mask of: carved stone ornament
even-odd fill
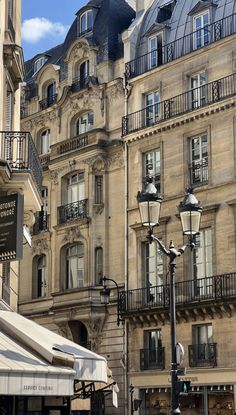
[[[81,233],[79,229],[75,227],[72,227],[66,230],[66,234],[63,239],[63,242],[66,243],[72,243],[76,240],[81,236]]]
[[[98,352],[102,339],[102,334],[105,321],[105,314],[103,315],[94,315],[90,316],[92,317],[86,325],[88,329],[89,338],[91,342],[91,348],[94,352]]]
[[[48,251],[48,243],[46,239],[38,239],[36,240],[32,239],[32,246],[33,254],[35,254],[40,255],[46,251]]]
[[[71,55],[71,59],[73,60],[77,58],[81,59],[87,57],[88,57],[90,50],[89,46],[86,43],[79,41],[75,46],[72,51]]]
[[[107,91],[107,95],[108,103],[110,103],[118,99],[119,98],[124,96],[123,80],[121,78],[117,83],[111,86]]]
[[[58,172],[56,171],[51,171],[50,174],[50,179],[53,184],[56,185],[58,184]]]
[[[59,330],[59,334],[64,337],[72,341],[73,341],[73,339],[71,331],[67,322],[60,322],[62,323],[57,323]]]
[[[118,152],[114,154],[110,157],[108,159],[108,164],[110,171],[112,168],[123,167],[124,167],[124,155],[123,151],[118,151]]]
[[[107,164],[106,160],[102,157],[99,157],[95,159],[92,165],[92,171],[94,174],[104,172],[106,170]]]
[[[54,121],[57,117],[57,111],[55,110],[48,112],[47,113],[34,118],[31,122],[35,127],[43,127],[47,126],[47,125],[50,121]]]

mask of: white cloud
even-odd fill
[[[68,27],[59,22],[53,22],[43,17],[37,17],[26,20],[24,20],[22,26],[22,39],[26,42],[34,44],[38,42],[47,36],[63,39],[68,29]]]

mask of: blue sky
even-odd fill
[[[24,52],[24,57],[26,61],[38,53],[62,43],[64,39],[68,29],[72,23],[75,17],[75,13],[89,1],[87,0],[22,0],[22,44]]]

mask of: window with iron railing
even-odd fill
[[[160,149],[157,149],[153,150],[143,154],[143,169],[142,167],[143,175],[143,185],[145,185],[145,181],[147,176],[152,176],[154,179],[154,183],[156,187],[158,192],[160,192],[160,184],[161,166],[160,153]]]
[[[201,186],[208,183],[208,138],[207,134],[203,134],[196,137],[191,138],[190,143],[190,167],[189,165],[190,173],[190,185],[195,187],[197,186]]]

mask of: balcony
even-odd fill
[[[70,139],[62,143],[58,146],[58,154],[62,155],[63,154],[85,147],[88,145],[88,134],[83,134]]]
[[[189,167],[190,186],[195,187],[206,185],[208,182],[208,160],[206,159],[199,162],[193,162]]]
[[[190,319],[196,319],[196,315],[200,315],[202,319],[207,318],[213,318],[215,313],[221,317],[224,313],[230,316],[235,307],[236,297],[236,273],[229,273],[201,279],[177,282],[175,285],[177,317],[177,321],[183,319],[187,321]],[[155,322],[159,320],[163,322],[169,319],[169,306],[170,296],[169,285],[164,285],[154,286],[120,292],[119,297],[119,308],[121,316],[139,320],[142,313],[142,316],[148,315],[149,321],[151,315]]]
[[[33,227],[33,235],[37,235],[43,231],[45,231],[49,230],[49,215],[42,211],[41,211],[36,218],[35,223]]]
[[[77,219],[88,219],[88,199],[84,199],[79,201],[61,206],[58,209],[58,224],[66,223],[67,222]]]
[[[85,88],[86,86],[86,78],[79,78],[77,77],[73,79],[71,87],[71,91],[72,93],[77,92]]]
[[[39,104],[40,110],[43,110],[48,108],[55,104],[57,101],[58,94],[55,94],[51,96],[44,99],[40,101],[39,100]]]
[[[140,370],[165,369],[163,368],[165,367],[164,360],[164,356],[165,356],[163,347],[160,347],[156,349],[141,349],[140,352]]]
[[[122,135],[125,136],[131,133],[160,123],[181,115],[185,114],[235,95],[236,93],[236,74],[234,73],[230,75],[186,92],[142,109],[136,112],[129,114],[122,118]]]
[[[30,133],[28,132],[10,132],[6,131],[4,132],[0,132],[0,134],[2,145],[2,158],[6,160],[13,171],[14,172],[30,172],[32,175],[37,186],[39,191],[41,189],[42,179],[42,169],[38,153],[35,146]]]
[[[216,355],[217,349],[217,344],[215,343],[208,343],[204,344],[188,345],[189,355],[189,366],[192,367],[213,367],[217,366],[217,353]]]
[[[135,59],[125,64],[125,71],[126,79],[128,80],[138,76],[170,62],[195,51],[201,48],[232,35],[236,33],[236,13],[229,16],[204,27],[204,33],[208,34],[200,45],[196,43],[202,29],[198,30],[178,39],[159,48]]]

